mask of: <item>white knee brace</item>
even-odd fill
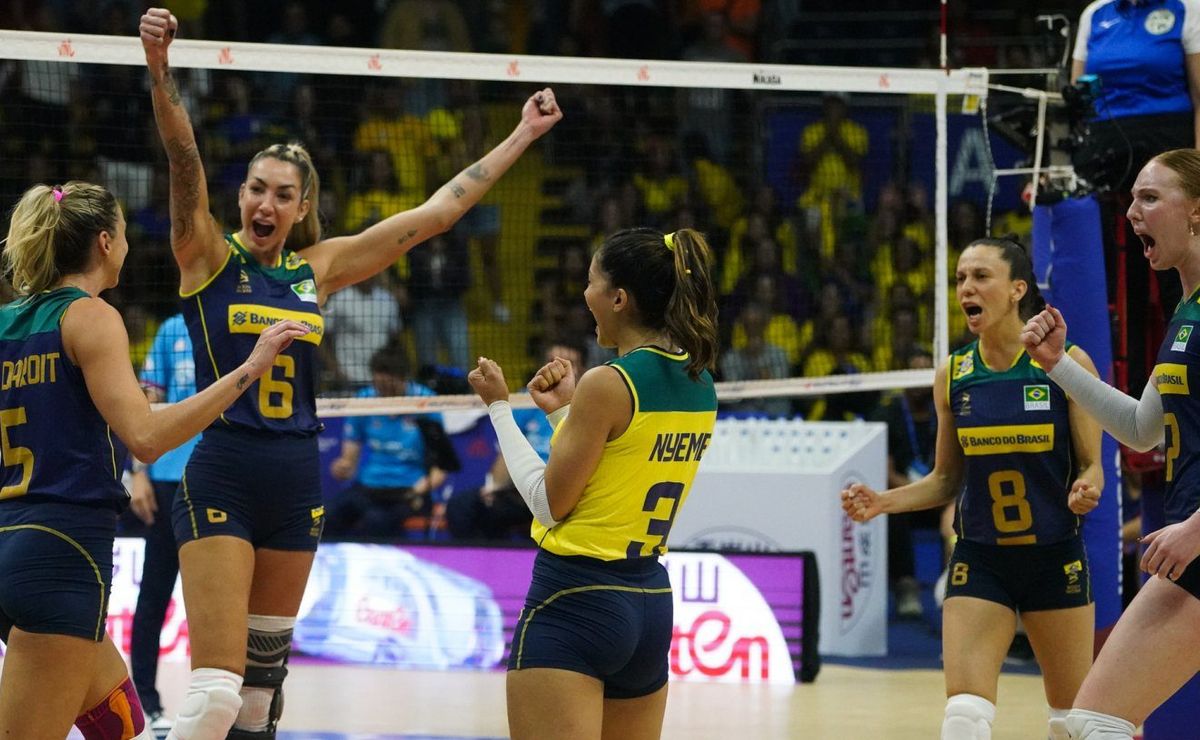
[[[1069,710],[1065,709],[1058,709],[1051,707],[1049,709],[1048,732],[1048,740],[1070,740],[1070,735],[1067,728],[1066,720]]]
[[[1131,740],[1135,728],[1133,724],[1119,717],[1081,709],[1071,709],[1066,719],[1066,724],[1072,739],[1077,740]]]
[[[941,740],[990,740],[992,724],[995,718],[995,705],[981,697],[969,694],[958,694],[948,697],[942,729]]]
[[[189,688],[167,740],[224,740],[238,714],[242,701],[239,693],[243,677],[228,671],[212,668],[200,668],[192,671]]]

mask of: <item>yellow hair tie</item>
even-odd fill
[[[675,249],[675,232],[664,235],[663,239],[666,246],[669,250],[674,251]]]

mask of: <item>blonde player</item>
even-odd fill
[[[0,737],[25,740],[56,740],[66,736],[73,722],[87,740],[152,740],[137,692],[105,627],[113,568],[113,551],[117,514],[130,500],[121,481],[127,449],[149,462],[198,433],[271,367],[279,352],[307,330],[287,320],[263,332],[241,362],[203,392],[163,410],[152,411],[129,363],[129,339],[119,313],[98,294],[117,285],[128,250],[124,216],[113,194],[101,186],[77,181],[58,186],[37,185],[27,190],[14,208],[3,251],[5,269],[20,297],[0,310],[0,355],[5,377],[0,390],[0,573],[0,637],[7,645],[0,690]]]
[[[535,516],[531,534],[540,547],[531,584],[511,648],[507,686],[509,729],[516,740],[656,739],[661,732],[667,692],[668,654],[672,636],[671,584],[657,557],[664,553],[672,522],[686,498],[715,423],[716,399],[710,371],[717,354],[716,306],[709,272],[710,250],[700,234],[688,228],[666,236],[651,229],[632,229],[610,235],[593,258],[584,299],[595,318],[599,344],[616,349],[620,357],[581,376],[577,388],[570,363],[558,358],[544,366],[527,386],[556,429],[549,461],[544,464],[514,423],[504,376],[497,364],[482,357],[468,379],[489,409],[511,477]]]
[[[171,247],[180,271],[184,314],[194,349],[197,388],[204,388],[231,372],[233,360],[261,329],[284,317],[299,318],[311,330],[278,359],[271,372],[206,430],[189,460],[172,513],[191,637],[193,671],[188,694],[169,737],[184,740],[231,738],[272,739],[284,704],[282,692],[294,624],[323,527],[315,396],[316,352],[325,332],[321,307],[330,294],[384,271],[412,248],[446,230],[467,212],[536,139],[551,129],[563,115],[548,87],[526,101],[518,124],[508,138],[413,209],[389,216],[360,234],[323,240],[317,214],[319,178],[307,151],[299,143],[273,145],[253,156],[238,194],[240,220],[237,231],[223,235],[209,211],[207,183],[192,127],[168,67],[168,49],[178,25],[168,10],[153,8],[141,17],[140,32],[151,80],[155,118],[170,166]]]
[[[1200,409],[1190,390],[1200,385],[1200,340],[1190,341],[1200,320],[1200,152],[1194,149],[1176,149],[1159,154],[1143,167],[1135,180],[1128,216],[1153,270],[1177,269],[1184,297],[1171,319],[1157,357],[1157,364],[1139,402],[1090,376],[1064,350],[1067,328],[1058,310],[1044,310],[1028,322],[1022,335],[1028,350],[1075,400],[1090,411],[1115,438],[1142,451],[1166,442],[1166,519],[1169,525],[1141,538],[1146,547],[1140,567],[1151,576],[1121,617],[1081,687],[1068,720],[1072,737],[1084,740],[1128,740],[1147,716],[1200,670],[1200,520]]]

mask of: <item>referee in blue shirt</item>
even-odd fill
[[[1076,169],[1093,183],[1127,193],[1136,174],[1151,157],[1169,149],[1194,147],[1200,138],[1200,26],[1200,0],[1095,0],[1081,14],[1073,57],[1071,83],[1088,74],[1098,78],[1099,93],[1094,103],[1095,113],[1089,124],[1089,133],[1075,155]]]

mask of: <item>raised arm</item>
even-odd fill
[[[563,117],[551,89],[547,88],[530,97],[523,107],[521,120],[509,136],[481,159],[468,167],[444,185],[422,205],[387,218],[356,235],[325,240],[305,250],[303,254],[315,273],[319,302],[344,287],[357,283],[380,272],[418,244],[437,234],[447,231],[472,207],[519,158],[532,142],[552,128]]]
[[[197,394],[165,408],[152,410],[148,399],[140,388],[129,361],[128,337],[118,311],[99,298],[86,298],[75,302],[67,309],[62,322],[63,343],[69,360],[81,368],[89,393],[99,412],[136,458],[144,462],[153,462],[165,452],[179,446],[202,431],[232,404],[244,390],[271,368],[277,354],[309,329],[293,321],[279,322],[263,332],[247,360],[238,368]]]
[[[1139,401],[1104,382],[1064,351],[1067,328],[1065,320],[1056,308],[1049,306],[1028,321],[1021,336],[1027,351],[1045,370],[1051,379],[1066,391],[1071,399],[1097,420],[1104,429],[1125,445],[1140,451],[1148,450],[1162,441],[1165,435],[1161,399],[1153,378],[1146,385]]]
[[[220,269],[226,250],[222,235],[209,210],[206,178],[191,124],[168,64],[168,48],[174,37],[178,24],[168,9],[150,8],[141,18],[139,30],[151,79],[151,94],[157,127],[169,161],[170,187],[171,242],[173,252],[181,272],[181,290],[188,292],[201,285]]]

